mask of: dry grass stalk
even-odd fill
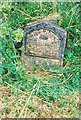
[[[11,87],[14,88],[20,92],[25,93],[23,94],[27,94],[27,93],[15,87],[8,83],[9,82],[4,81],[4,83],[5,83]]]
[[[51,84],[43,85],[40,87],[49,86],[54,86],[58,85],[63,84],[71,78],[73,74],[72,74],[68,77],[70,78],[68,78],[61,83],[50,85]]]
[[[75,25],[66,27],[65,29],[67,29],[72,27],[81,26],[81,24],[77,25]]]
[[[17,11],[18,11],[22,13],[26,16],[30,18],[25,18],[25,20],[31,18],[33,20],[35,20],[39,22],[44,21],[51,20],[55,18],[56,17],[61,17],[60,14],[51,15],[51,14],[47,17],[42,18],[41,20],[35,17],[33,17],[28,14],[27,14],[24,12],[20,10],[13,7],[11,8],[13,8]]]
[[[30,98],[31,100],[32,95],[35,90],[36,84],[37,86],[38,80],[34,86],[33,85],[33,90],[32,90],[30,95],[27,101],[20,114],[18,120],[19,120],[19,119],[22,115],[25,109],[25,108],[29,102]]]

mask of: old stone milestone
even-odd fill
[[[42,21],[44,22],[34,23],[29,25],[25,28],[24,33],[23,44],[25,49],[23,53],[22,52],[22,56],[24,59],[25,65],[28,69],[29,70],[35,71],[42,70],[47,70],[56,69],[60,66],[62,66],[63,62],[64,52],[66,40],[66,31],[62,29],[62,28],[55,24],[51,22],[47,21],[48,22]]]

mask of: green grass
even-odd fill
[[[1,31],[1,35],[2,55],[2,80],[1,84],[2,86],[6,85],[10,86],[11,84],[12,92],[16,95],[17,95],[19,90],[19,94],[21,95],[21,92],[26,92],[27,99],[30,95],[32,96],[30,97],[36,96],[40,98],[44,101],[46,101],[50,103],[57,103],[57,100],[64,100],[62,105],[60,105],[62,109],[64,106],[64,101],[66,106],[70,107],[68,105],[68,103],[66,97],[68,95],[73,98],[72,93],[78,93],[79,89],[80,69],[80,63],[81,55],[80,51],[81,43],[80,39],[81,39],[80,33],[81,28],[80,17],[80,3],[71,2],[67,2],[61,3],[60,2],[56,3],[50,2],[51,3],[46,2],[42,3],[41,7],[39,3],[33,2],[35,3],[28,2],[24,3],[20,2],[21,3],[2,3],[0,7],[1,9],[2,14],[0,22],[2,23]],[[26,69],[24,68],[22,56],[21,58],[20,53],[20,48],[23,52],[22,43],[23,35],[23,31],[25,26],[30,23],[35,22],[43,21],[48,20],[53,22],[57,24],[63,28],[66,29],[67,33],[67,39],[65,51],[64,62],[64,66],[61,70],[61,72],[57,71],[55,71],[44,73],[31,73]],[[76,110],[74,106],[75,115],[74,113],[73,115],[73,110],[70,111],[70,114],[65,116],[73,118],[72,117],[76,118],[79,117],[78,113],[78,109],[76,113]],[[32,94],[31,93],[33,89],[33,86],[37,83],[35,89]],[[64,114],[59,112],[60,109],[58,105],[57,109],[58,113],[62,114]],[[71,106],[71,110],[72,109],[73,106]],[[17,118],[20,114],[19,112]],[[77,94],[76,97],[78,97]],[[61,83],[63,84],[58,84]],[[20,99],[22,98],[17,98]],[[74,102],[75,104],[75,99]],[[78,103],[77,106],[78,108]],[[31,106],[30,104],[29,107]]]

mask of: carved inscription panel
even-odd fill
[[[27,47],[26,51],[29,55],[33,55],[41,57],[46,57],[49,58],[47,57],[53,58],[57,58],[58,59],[59,58],[60,48],[61,40],[60,39],[56,34],[49,30],[45,29],[44,30],[42,29],[38,30],[36,30],[32,32],[29,34],[27,34],[26,43],[26,49]]]

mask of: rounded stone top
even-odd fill
[[[65,30],[54,23],[49,21],[41,21],[43,22],[34,23],[26,26],[24,32],[24,34],[26,34],[30,33],[35,30],[43,29],[47,29],[50,30],[56,34],[60,37],[63,37],[65,35],[66,37],[66,31]]]

